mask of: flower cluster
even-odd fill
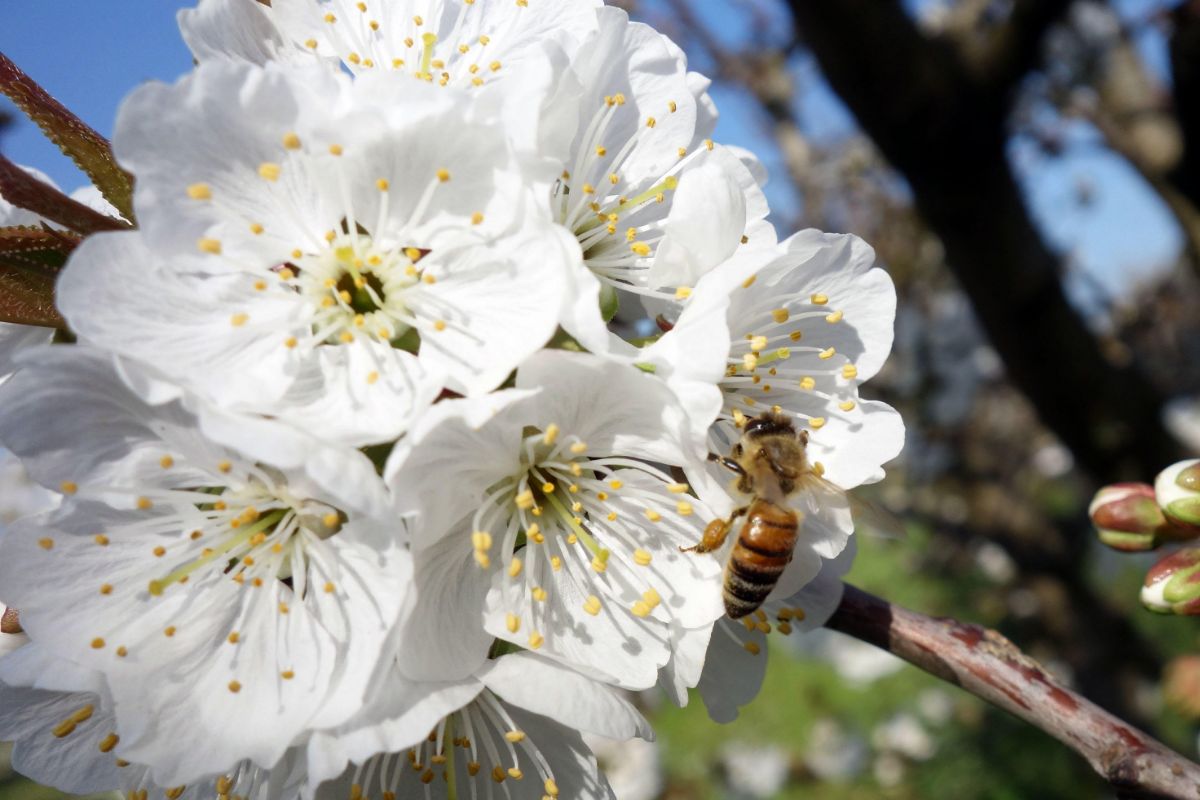
[[[1200,458],[1176,462],[1160,472],[1153,485],[1141,483],[1120,483],[1102,487],[1090,504],[1089,513],[1101,542],[1120,552],[1137,552],[1155,550],[1165,545],[1187,543],[1200,537]],[[1200,547],[1185,546],[1166,555],[1147,571],[1141,593],[1142,603],[1150,610],[1165,614],[1200,615]]]
[[[16,741],[16,769],[70,793],[123,790],[133,798],[224,798],[606,797],[612,794],[581,734],[623,739],[652,734],[622,691],[661,687],[680,704],[695,687],[717,721],[730,720],[759,690],[768,635],[817,627],[832,613],[853,554],[853,522],[843,490],[876,480],[902,446],[903,426],[892,408],[857,396],[890,351],[895,289],[862,240],[808,230],[777,240],[752,155],[712,141],[716,107],[674,42],[594,0],[204,0],[179,19],[198,66],[174,85],[144,85],[121,106],[113,146],[135,181],[136,226],[86,236],[57,280],[56,304],[72,335],[4,328],[6,382],[0,388],[0,441],[55,498],[49,509],[12,524],[0,539],[0,600],[7,605],[0,661],[0,739]],[[796,523],[767,580],[728,566],[751,499]],[[755,468],[730,457],[758,430],[783,438],[797,458],[754,485]],[[741,620],[727,617],[728,595],[750,579],[766,598]],[[732,488],[713,453],[743,473]],[[694,548],[733,524],[724,545]]]

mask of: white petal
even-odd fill
[[[479,679],[497,695],[507,702],[531,712],[547,717],[574,729],[614,739],[642,738],[653,739],[653,733],[648,723],[636,709],[616,691],[563,666],[530,652],[511,654],[489,662],[478,673]]]

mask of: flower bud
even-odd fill
[[[1161,613],[1170,613],[1180,615],[1200,615],[1200,548],[1193,547],[1182,549],[1163,558],[1147,572],[1141,594],[1141,601],[1148,609]]]
[[[1160,472],[1155,481],[1155,490],[1157,501],[1169,521],[1180,527],[1193,531],[1192,535],[1200,535],[1200,459],[1192,459],[1176,463]]]
[[[1094,497],[1089,507],[1089,515],[1097,530],[1100,541],[1113,549],[1130,552],[1152,550],[1168,539],[1173,538],[1171,527],[1158,505],[1154,488],[1147,484],[1139,483],[1119,483],[1102,488]]]

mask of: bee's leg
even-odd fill
[[[730,458],[718,455],[710,452],[707,456],[707,460],[717,463],[734,472],[740,476],[745,476],[745,472],[741,465],[736,461]]]
[[[749,507],[743,507],[733,511],[728,520],[717,518],[712,520],[707,526],[700,542],[689,548],[680,548],[681,552],[689,552],[706,553],[718,549],[723,545],[736,518],[747,513]]]

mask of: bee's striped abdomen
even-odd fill
[[[745,522],[734,545],[726,568],[723,594],[726,611],[731,618],[741,618],[758,609],[773,589],[792,557],[797,537],[798,519],[793,511],[761,499],[756,499],[751,505]]]

